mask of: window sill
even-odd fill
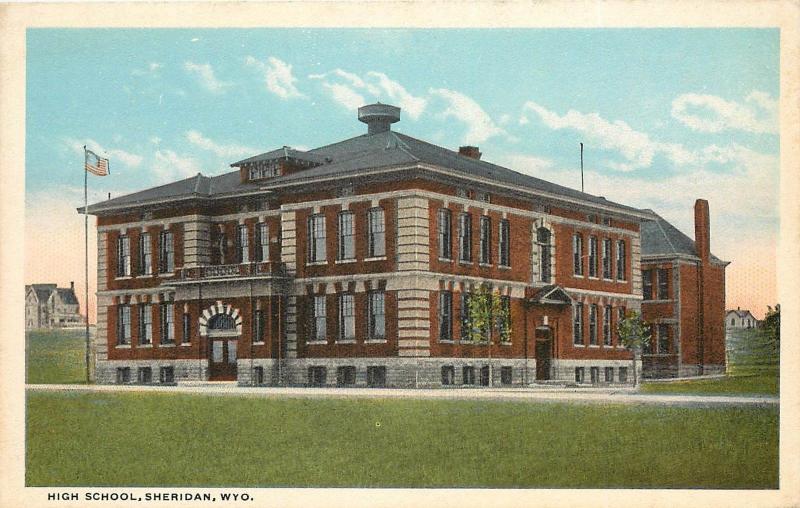
[[[498,265],[498,269],[503,270],[511,270],[511,266],[507,265]]]
[[[176,344],[174,343],[163,343],[165,344],[160,344],[159,347],[164,348],[171,348],[176,346]]]
[[[605,277],[605,276],[601,279],[605,282],[614,282],[614,279],[610,277]]]
[[[119,281],[126,280],[130,280],[134,277],[130,276],[119,276],[114,278],[114,280]]]
[[[338,265],[341,264],[347,264],[356,263],[357,260],[354,258],[350,259],[344,259],[338,260],[340,259],[335,260],[334,264]]]
[[[388,260],[387,259],[386,256],[373,256],[375,257],[370,257],[364,258],[364,262],[384,261]]]
[[[181,343],[180,346],[183,347],[191,346],[191,343],[187,342],[183,342],[185,343]]]
[[[491,268],[493,265],[490,263],[479,263],[479,267],[486,268]]]
[[[619,283],[627,283],[627,280],[625,279],[616,279],[616,282]]]
[[[450,263],[452,263],[454,260],[452,258],[448,258],[440,257],[438,259],[439,262]]]
[[[323,340],[316,340],[314,341],[306,341],[306,345],[327,345],[328,343],[328,341],[327,340],[321,341]]]
[[[587,347],[583,344],[573,344],[573,347],[576,348],[584,348]]]
[[[584,279],[585,277],[584,275],[580,274],[573,274],[573,278],[575,278]]]
[[[151,343],[147,344],[142,344],[137,346],[137,348],[142,349],[146,348],[148,349],[153,347],[153,344]]]
[[[504,346],[512,346],[512,342],[508,341],[509,342],[500,342],[499,345]]]
[[[460,265],[470,266],[474,264],[473,263],[472,261],[459,260],[458,263]]]
[[[588,277],[588,281],[589,280],[599,281],[601,279],[598,277],[589,275],[591,276]]]
[[[164,273],[159,273],[158,276],[162,278],[170,278],[175,276],[174,272],[170,273],[171,272],[166,272]]]
[[[438,343],[443,344],[456,344],[457,342],[453,340],[441,339],[440,340],[439,338]]]
[[[115,348],[118,349],[131,349],[131,345],[127,344],[122,344],[124,345],[116,345]]]
[[[310,262],[306,262],[306,266],[323,266],[328,264],[327,261],[308,261]]]
[[[336,339],[335,344],[356,344],[356,340],[354,339],[345,339],[343,340],[337,340]]]
[[[265,342],[263,341],[256,341],[258,342],[253,342],[252,345],[257,346],[261,345],[265,345]]]
[[[385,339],[371,339],[363,341],[366,344],[383,344],[387,343],[387,340]]]
[[[591,344],[587,347],[592,348],[596,348],[594,349],[600,348],[600,346],[596,344]]]
[[[140,279],[147,278],[152,278],[153,276],[153,274],[142,274],[144,275],[139,275],[136,277]]]

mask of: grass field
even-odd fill
[[[736,375],[729,375],[723,378],[681,381],[662,383],[643,383],[640,388],[641,393],[660,393],[723,395],[779,395],[779,374],[777,369],[765,369],[759,373]]]
[[[80,383],[85,383],[85,332],[82,328],[75,330],[38,330],[26,332],[26,382],[30,384]]]
[[[28,486],[255,486],[386,487],[555,487],[778,488],[778,409],[754,408],[715,409],[577,405],[479,401],[260,399],[174,394],[80,394],[28,392],[26,475]]]

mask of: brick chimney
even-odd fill
[[[695,205],[694,211],[695,217],[695,241],[697,254],[701,259],[704,264],[708,263],[710,256],[710,225],[709,206],[707,200],[701,199],[697,199]]]
[[[481,158],[482,154],[477,146],[461,146],[459,149],[459,154],[468,157],[478,160]]]

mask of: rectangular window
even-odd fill
[[[439,210],[438,217],[438,228],[439,250],[439,257],[445,259],[452,259],[452,254],[451,223],[452,217],[451,210],[443,208]]]
[[[627,367],[619,367],[618,374],[618,382],[623,383],[627,382],[627,375],[628,371]]]
[[[512,367],[508,366],[501,366],[501,384],[508,385],[512,384],[513,378],[513,372]]]
[[[603,277],[605,279],[612,279],[612,274],[611,259],[612,241],[609,239],[603,239],[602,248],[602,255]]]
[[[174,383],[174,369],[172,366],[160,367],[160,382],[164,384],[170,384]]]
[[[626,280],[627,275],[626,258],[626,246],[624,240],[617,240],[616,265],[616,279],[622,281]]]
[[[143,345],[152,344],[152,311],[150,305],[146,304],[141,304],[139,307],[139,344]]]
[[[653,300],[653,285],[652,281],[653,271],[652,269],[647,269],[642,271],[642,280],[643,296],[643,300]]]
[[[326,242],[325,219],[324,215],[313,215],[308,220],[308,256],[309,262],[326,262]]]
[[[118,305],[117,336],[117,345],[129,345],[131,340],[131,309],[129,305]]]
[[[591,383],[596,385],[599,381],[599,367],[593,366],[594,367],[590,367],[590,375]]]
[[[537,242],[539,246],[540,270],[540,281],[549,283],[551,280],[551,233],[549,229],[540,226],[537,231]]]
[[[491,264],[491,219],[487,216],[482,216],[480,219],[480,257],[479,262],[483,264]]]
[[[474,367],[470,366],[464,366],[462,370],[463,378],[462,384],[467,385],[475,385],[475,371]]]
[[[603,308],[603,344],[606,346],[612,346],[612,307],[608,305]]]
[[[505,343],[510,343],[511,341],[511,297],[503,294],[500,298],[500,308],[501,316],[498,316],[498,328],[500,335],[500,340]]]
[[[598,307],[595,303],[589,306],[589,341],[590,345],[598,345],[597,336],[597,323]]]
[[[337,386],[350,386],[355,385],[356,381],[356,370],[355,366],[341,366],[337,368]]]
[[[347,293],[343,293],[339,295],[339,340],[355,340],[355,317],[354,298],[353,294]]]
[[[264,316],[262,310],[255,310],[253,320],[253,342],[258,343],[264,342]]]
[[[499,264],[506,267],[510,266],[510,221],[504,219],[500,221],[499,234]]]
[[[160,310],[161,318],[160,322],[161,326],[161,344],[170,344],[174,343],[174,306],[170,303],[162,303]]]
[[[384,210],[381,208],[373,208],[368,211],[368,257],[378,257],[385,256],[385,225]]]
[[[355,244],[354,221],[354,214],[351,212],[341,212],[338,216],[338,260],[349,260],[355,258]]]
[[[386,338],[385,329],[385,295],[383,291],[371,291],[369,294],[368,310],[369,318],[369,340],[382,340]]]
[[[657,273],[658,295],[658,300],[665,300],[669,298],[668,277],[669,271],[666,269],[658,269]]]
[[[182,343],[186,344],[190,343],[191,339],[191,317],[189,313],[183,313],[183,330]]]
[[[643,354],[653,354],[653,347],[656,337],[654,333],[655,332],[653,324],[646,324],[645,327],[647,335],[651,338],[643,344],[642,350]]]
[[[142,233],[139,238],[139,271],[140,275],[152,275],[152,247],[150,233]]]
[[[170,273],[174,271],[174,256],[173,235],[171,231],[162,231],[159,236],[159,271],[162,273]]]
[[[125,384],[130,383],[131,378],[129,373],[131,372],[129,367],[116,368],[116,384]]]
[[[236,246],[237,252],[237,258],[239,263],[247,263],[250,261],[249,250],[249,229],[247,225],[238,225]]]
[[[259,262],[264,262],[269,261],[269,229],[267,223],[261,222],[263,223],[257,223],[255,227],[255,260]]]
[[[578,383],[583,383],[584,381],[584,371],[585,373],[584,367],[575,367],[575,382]]]
[[[573,237],[573,263],[574,275],[579,276],[583,276],[583,240],[581,234],[575,234]]]
[[[605,367],[604,372],[604,381],[607,383],[612,383],[614,379],[613,367]]]
[[[472,226],[471,215],[468,213],[462,213],[459,217],[459,260],[463,262],[472,262],[472,253],[471,249],[472,235]]]
[[[131,275],[130,237],[126,236],[120,236],[118,239],[117,276],[122,277]]]
[[[455,380],[454,379],[454,366],[443,366],[441,369],[441,381],[442,385],[447,385],[445,386],[453,385]]]
[[[620,340],[618,331],[620,323],[626,319],[626,307],[618,307],[617,314],[617,321],[616,325],[617,335],[617,346],[623,346]]]
[[[141,384],[148,384],[152,383],[152,367],[141,367],[137,369],[137,382]]]
[[[367,385],[370,387],[385,387],[386,383],[386,366],[367,366]]]
[[[596,236],[590,236],[589,241],[589,277],[598,277],[598,241]]]
[[[260,366],[256,366],[253,370],[254,384],[257,385],[263,385],[264,383],[264,368]]]
[[[452,330],[452,292],[448,291],[439,291],[439,341],[453,341]]]
[[[668,354],[670,351],[670,325],[666,324],[658,324],[658,353],[664,354]]]
[[[309,386],[324,386],[326,383],[327,371],[326,367],[322,366],[313,366],[308,368],[308,382]]]
[[[573,309],[573,341],[575,345],[583,345],[583,304],[579,302],[574,304]]]
[[[313,320],[312,324],[313,328],[312,340],[317,341],[327,341],[327,329],[326,306],[326,295],[317,295],[313,297]]]

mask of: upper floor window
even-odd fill
[[[499,264],[502,266],[510,266],[510,222],[506,219],[501,219],[499,226]]]
[[[581,276],[583,275],[583,237],[579,234],[575,234],[573,237],[573,263],[574,275]]]
[[[642,277],[643,299],[646,300],[653,300],[653,285],[652,281],[653,269],[647,269],[642,271]]]
[[[451,223],[452,217],[451,211],[445,208],[439,209],[438,218],[438,235],[439,257],[445,259],[452,259],[452,254]]]
[[[174,304],[165,302],[161,304],[160,312],[161,316],[160,322],[161,326],[161,344],[170,344],[174,343]]]
[[[324,215],[319,214],[309,217],[308,222],[308,260],[311,262],[322,262],[326,261],[326,240],[325,219]]]
[[[369,294],[368,306],[369,324],[369,340],[380,340],[385,339],[385,293],[382,291],[371,291]]]
[[[608,305],[603,308],[603,344],[607,346],[611,346],[612,342],[612,335],[611,331],[612,327],[612,306]]]
[[[603,279],[612,279],[612,267],[611,263],[612,249],[612,243],[611,239],[603,239],[602,246],[602,261]]]
[[[341,212],[338,216],[338,260],[349,260],[355,258],[355,243],[354,220],[354,214],[351,212]]]
[[[462,213],[459,217],[459,260],[463,262],[472,262],[472,257],[471,245],[472,241],[472,226],[471,215],[468,213]]]
[[[339,340],[355,340],[355,314],[354,295],[350,293],[343,293],[339,295]]]
[[[260,262],[265,261],[269,261],[269,230],[268,225],[264,222],[256,223],[255,232],[255,260]]]
[[[578,302],[573,305],[573,343],[576,345],[583,345],[583,303]]]
[[[549,283],[551,279],[551,234],[550,230],[544,227],[537,228],[537,243],[539,247],[540,279],[543,282]]]
[[[598,307],[595,303],[589,306],[589,341],[590,345],[597,345],[598,342],[597,329]]]
[[[625,281],[627,276],[626,257],[626,249],[625,240],[617,240],[616,265],[616,274],[617,280]]]
[[[131,340],[131,310],[130,306],[126,304],[122,304],[117,307],[117,345],[129,345]]]
[[[598,277],[598,239],[594,236],[590,236],[589,241],[589,277]]]
[[[385,225],[384,210],[381,208],[371,208],[368,212],[368,257],[376,257],[385,256]]]
[[[117,276],[121,277],[123,276],[131,276],[130,238],[127,236],[121,236],[118,238],[117,261]]]
[[[483,264],[491,264],[491,219],[487,216],[482,216],[480,219],[480,257],[479,262]]]
[[[151,237],[149,233],[143,232],[139,238],[139,269],[140,275],[152,275],[152,250]]]
[[[170,273],[174,271],[174,254],[173,235],[171,231],[161,231],[159,238],[159,272],[164,273]]]
[[[259,343],[264,342],[264,318],[262,310],[255,310],[253,317],[253,343]]]
[[[152,314],[150,305],[146,304],[141,304],[139,307],[139,344],[143,345],[152,344]]]
[[[665,300],[669,298],[668,277],[669,273],[667,269],[658,269],[657,273],[658,295],[658,300]]]
[[[449,341],[453,340],[452,331],[452,292],[448,291],[439,291],[439,306],[438,310],[439,324],[439,341]]]
[[[313,305],[312,312],[313,316],[312,325],[313,327],[312,340],[325,342],[327,339],[327,327],[326,304],[326,295],[317,295],[313,297]]]
[[[279,175],[279,164],[276,162],[259,162],[249,168],[248,172],[248,176],[250,180],[262,179]]]
[[[236,245],[237,253],[237,258],[239,263],[247,263],[250,261],[249,256],[249,233],[247,225],[239,225],[237,232],[237,241]]]

